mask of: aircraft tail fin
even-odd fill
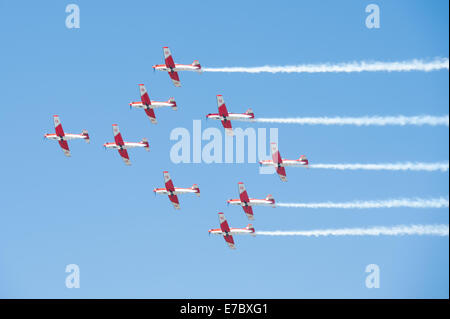
[[[301,155],[299,159],[299,160],[303,162],[307,165],[309,164],[309,162],[306,156],[305,155]]]
[[[200,64],[198,60],[194,60],[192,64],[192,66],[199,68],[196,70],[196,72],[201,73],[202,71],[201,65]]]
[[[251,231],[251,235],[254,236],[256,236],[255,231],[255,230],[252,224],[248,224],[246,227],[246,229]]]
[[[266,200],[269,201],[271,201],[272,207],[275,207],[275,201],[274,197],[270,194],[266,196]]]
[[[199,198],[200,194],[200,190],[197,184],[193,184],[192,188],[196,193],[196,194]]]
[[[149,152],[149,143],[147,139],[148,138],[143,138],[141,142],[142,143],[146,146],[144,146],[147,152],[148,150]]]
[[[90,138],[87,130],[82,130],[82,134],[80,135],[84,136],[85,142],[88,143],[90,142]]]
[[[177,104],[174,98],[175,97],[170,97],[168,101],[168,102],[172,104],[172,106],[171,106],[173,110],[177,110]]]
[[[252,120],[254,117],[254,113],[252,109],[250,107],[245,113],[251,116]]]

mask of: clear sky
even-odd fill
[[[180,73],[183,88],[174,87],[165,72],[152,73],[152,64],[162,63],[162,46],[169,45],[177,63],[190,63],[197,58],[204,67],[280,65],[371,60],[392,61],[449,56],[449,1],[143,1],[73,1],[80,7],[80,29],[67,29],[65,7],[71,1],[0,1],[0,125],[3,131],[0,194],[0,298],[435,298],[449,298],[449,237],[236,237],[237,250],[229,250],[221,237],[208,235],[207,230],[218,227],[217,212],[223,211],[232,227],[244,227],[248,222],[241,208],[226,205],[226,200],[237,196],[237,182],[244,182],[251,197],[263,197],[270,193],[280,202],[306,202],[376,200],[404,197],[449,197],[449,172],[340,171],[288,168],[288,183],[281,183],[276,175],[258,175],[258,164],[173,164],[170,159],[170,132],[175,128],[186,128],[192,133],[193,119],[202,120],[202,127],[221,127],[219,121],[205,121],[205,114],[217,111],[215,94],[223,94],[229,110],[241,113],[251,106],[258,117],[400,115],[448,115],[449,75],[447,70],[433,72],[325,74],[274,74]],[[294,158],[306,153],[311,163],[369,163],[415,161],[432,162],[449,160],[449,127],[368,127],[306,126],[257,123],[255,127],[278,127],[279,143],[283,157]],[[303,230],[329,228],[384,226],[403,224],[449,224],[449,209],[374,209],[362,210],[304,209],[257,207],[253,224],[257,230]],[[180,109],[157,109],[158,124],[152,126],[142,110],[129,110],[128,102],[139,100],[138,83],[145,83],[152,99],[165,100],[174,95]],[[138,148],[129,152],[133,166],[126,167],[115,150],[103,150],[102,143],[113,140],[111,124],[118,123],[125,140],[137,141],[146,136],[150,143],[150,153]],[[92,142],[70,141],[72,157],[66,159],[56,142],[43,140],[43,133],[54,133],[52,117],[59,114],[65,131],[77,134],[87,128]],[[175,211],[166,196],[153,196],[152,188],[163,186],[163,170],[169,170],[176,186],[185,188],[197,182],[202,196],[180,195],[181,211]],[[372,2],[381,6],[381,29],[367,29],[365,7]],[[365,268],[369,263],[380,266],[380,289],[365,288]],[[65,266],[79,264],[81,289],[65,288]],[[235,123],[245,129],[253,124]]]

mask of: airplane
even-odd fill
[[[67,141],[74,139],[84,139],[88,144],[90,141],[89,135],[87,130],[82,130],[82,134],[77,134],[65,133],[62,127],[62,125],[58,115],[53,115],[55,130],[55,134],[44,134],[44,138],[52,140],[57,140],[64,153],[67,157],[71,156],[69,148]]]
[[[164,175],[165,187],[163,188],[156,188],[153,190],[155,194],[164,194],[168,195],[169,198],[173,205],[175,209],[180,209],[180,206],[177,194],[192,193],[196,194],[199,198],[200,192],[199,188],[197,184],[192,184],[194,185],[190,188],[182,188],[174,187],[173,183],[171,179],[168,171],[164,171],[163,174]]]
[[[177,105],[174,98],[172,97],[166,102],[155,101],[151,101],[149,97],[148,93],[144,85],[145,84],[139,84],[140,91],[141,97],[141,102],[133,102],[129,103],[131,109],[132,107],[144,109],[151,122],[154,124],[157,124],[156,115],[155,117],[154,108],[167,107],[172,107],[173,110],[177,110]]]
[[[149,144],[147,139],[143,138],[141,142],[124,142],[117,124],[113,124],[113,133],[115,141],[114,143],[105,143],[103,146],[106,148],[117,149],[119,153],[126,165],[131,165],[131,164],[127,150],[128,148],[144,147],[149,152]]]
[[[250,120],[250,121],[254,120],[254,113],[250,107],[245,113],[230,113],[228,112],[222,95],[217,95],[217,101],[219,113],[211,113],[206,116],[207,120],[209,117],[210,119],[221,120],[222,124],[225,129],[226,135],[233,136],[232,126],[230,121],[233,120]]]
[[[267,195],[266,199],[257,199],[249,198],[247,192],[243,183],[239,181],[238,186],[240,199],[231,199],[227,201],[228,204],[237,205],[241,205],[246,215],[249,220],[254,220],[254,216],[252,206],[260,205],[263,206],[269,206],[275,207],[275,201],[272,195]]]
[[[198,60],[194,60],[192,64],[175,64],[169,48],[167,47],[163,47],[164,56],[165,64],[158,65],[154,65],[151,67],[155,70],[163,71],[167,71],[173,83],[177,87],[181,87],[181,83],[177,71],[195,71],[201,73],[202,69]]]
[[[301,155],[299,159],[295,160],[282,159],[276,143],[271,143],[272,160],[265,160],[258,162],[263,166],[272,166],[276,167],[276,170],[282,182],[287,182],[286,172],[284,167],[289,166],[304,166],[308,167],[309,162],[305,155]]]
[[[220,225],[220,229],[212,229],[208,230],[209,234],[212,234],[223,235],[226,242],[231,249],[236,249],[233,237],[231,236],[234,234],[249,234],[253,236],[256,236],[255,230],[253,226],[249,224],[244,228],[230,228],[223,213],[221,212],[218,213]]]

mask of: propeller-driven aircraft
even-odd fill
[[[230,228],[223,213],[219,211],[218,215],[219,217],[220,229],[211,229],[208,231],[210,235],[211,234],[223,235],[224,238],[226,242],[231,249],[236,249],[235,243],[232,235],[237,234],[235,235],[242,234],[249,234],[253,236],[255,236],[256,235],[254,227],[250,224],[249,224],[244,228]]]
[[[131,109],[131,107],[143,109],[153,124],[157,124],[157,122],[154,110],[156,108],[166,107],[170,107],[174,110],[177,110],[177,105],[174,98],[172,97],[167,101],[154,101],[150,100],[149,96],[144,84],[139,84],[140,93],[141,97],[141,102],[132,102],[129,104]]]
[[[254,220],[254,216],[252,206],[270,206],[275,207],[275,201],[272,195],[267,195],[266,199],[259,199],[249,198],[245,186],[242,182],[239,182],[238,185],[240,199],[231,199],[226,202],[229,204],[242,206],[243,209],[246,215],[249,220]]]
[[[164,56],[165,64],[151,66],[154,70],[167,71],[173,83],[177,87],[181,87],[181,83],[179,78],[178,71],[195,71],[201,74],[202,70],[200,63],[195,59],[192,64],[176,64],[173,59],[170,49],[167,47],[163,47]]]
[[[279,151],[276,143],[271,143],[272,160],[265,160],[258,162],[263,166],[272,166],[276,168],[276,171],[283,182],[286,182],[287,180],[285,168],[287,166],[308,166],[309,162],[305,155],[301,155],[299,159],[291,160],[282,158]]]
[[[226,134],[231,136],[233,135],[232,126],[230,120],[246,120],[250,121],[254,120],[254,115],[253,110],[249,108],[245,113],[229,113],[227,109],[222,95],[217,95],[217,99],[218,109],[219,113],[211,113],[205,116],[208,119],[222,120],[222,124],[225,129]]]
[[[194,185],[190,188],[182,188],[174,187],[174,186],[168,171],[164,171],[163,174],[164,175],[165,187],[163,188],[156,188],[153,190],[155,194],[163,194],[168,195],[169,199],[172,203],[175,209],[180,209],[180,205],[177,194],[193,193],[197,195],[198,196],[200,196],[200,192],[199,188],[197,184],[192,184]]]
[[[71,156],[70,151],[67,140],[78,139],[84,139],[88,144],[90,140],[89,135],[87,130],[82,130],[82,133],[80,134],[65,133],[62,127],[62,125],[58,115],[54,115],[53,117],[55,129],[55,134],[44,134],[44,138],[52,140],[57,140],[65,155],[69,157]]]
[[[149,151],[149,144],[147,139],[145,138],[142,139],[141,142],[124,142],[118,126],[117,124],[112,124],[115,142],[111,143],[105,143],[103,146],[110,149],[117,149],[119,153],[126,165],[131,165],[127,149],[141,147],[146,149],[146,151]]]

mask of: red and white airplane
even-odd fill
[[[149,97],[148,93],[144,85],[145,84],[139,84],[141,98],[141,102],[132,102],[129,104],[131,110],[131,107],[140,108],[145,110],[145,112],[153,124],[157,124],[157,122],[154,110],[155,108],[166,107],[172,107],[173,110],[177,110],[177,105],[174,98],[172,96],[167,102],[155,101],[151,101]]]
[[[252,206],[270,206],[275,207],[275,202],[274,198],[270,194],[264,199],[257,199],[249,198],[247,192],[243,183],[239,181],[238,186],[240,199],[231,199],[226,202],[229,204],[242,206],[243,209],[246,215],[249,220],[254,220],[254,216]]]
[[[287,182],[286,172],[284,167],[289,166],[308,166],[309,162],[305,155],[301,155],[299,159],[293,160],[286,159],[282,159],[276,143],[271,143],[272,160],[267,160],[259,161],[260,165],[267,166],[274,166],[280,178],[283,182]]]
[[[253,236],[256,236],[254,227],[250,224],[249,224],[244,228],[230,228],[223,213],[221,212],[218,213],[220,225],[220,229],[212,229],[208,230],[209,234],[212,234],[223,235],[226,242],[231,249],[236,249],[233,237],[231,236],[234,234],[249,234]]]
[[[195,59],[192,64],[175,64],[169,48],[167,47],[163,47],[164,56],[165,64],[151,66],[154,70],[167,71],[172,81],[176,87],[181,87],[180,80],[177,71],[195,71],[201,74],[202,70],[200,63]]]
[[[192,184],[194,185],[190,188],[182,188],[174,187],[173,183],[171,179],[168,171],[163,172],[165,184],[165,188],[156,188],[153,190],[155,194],[163,194],[168,195],[169,198],[173,205],[175,209],[180,209],[180,206],[177,194],[193,193],[197,195],[198,197],[200,196],[200,192],[199,188],[197,184]]]
[[[149,144],[147,139],[143,138],[141,142],[124,142],[118,126],[117,124],[113,124],[113,133],[115,141],[114,143],[105,143],[103,146],[106,148],[117,149],[120,155],[124,161],[126,165],[131,165],[131,164],[127,150],[131,148],[142,147],[149,151]]]
[[[249,108],[245,113],[230,113],[228,112],[222,95],[217,95],[217,99],[218,109],[219,113],[211,113],[205,116],[209,119],[221,120],[224,128],[225,128],[226,134],[231,136],[233,135],[232,126],[230,120],[247,120],[251,121],[254,120],[254,115],[253,110]]]
[[[58,115],[54,115],[53,120],[54,118],[55,133],[57,134],[45,134],[44,137],[45,138],[52,140],[57,140],[63,151],[65,155],[69,157],[71,156],[69,148],[67,141],[69,140],[76,139],[83,139],[88,143],[90,142],[88,131],[83,129],[81,134],[77,134],[65,133],[62,127],[61,122]]]

